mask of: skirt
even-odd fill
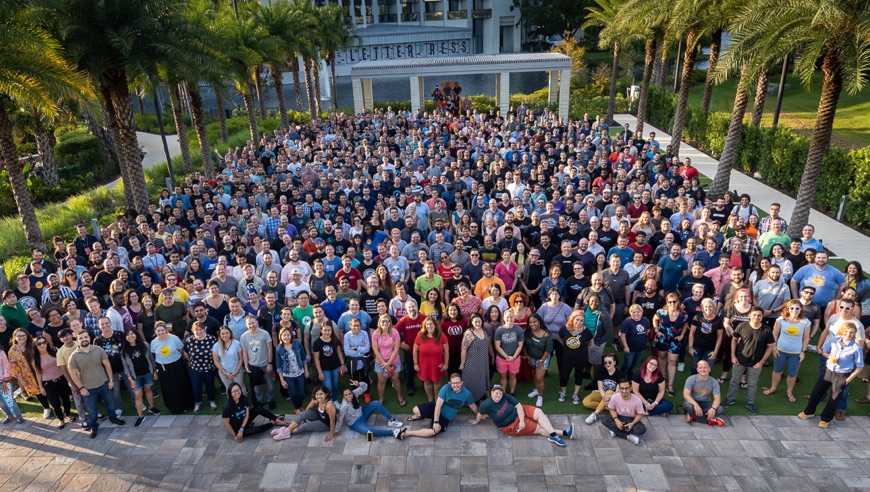
[[[193,390],[186,364],[182,358],[177,361],[167,364],[156,364],[158,379],[161,389],[164,404],[172,414],[180,414],[193,408],[194,404],[193,397]]]

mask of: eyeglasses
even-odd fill
[[[789,309],[791,311],[801,311],[801,307],[797,306],[790,306]]]
[[[623,387],[618,387],[619,391],[625,392],[627,391],[631,391],[631,388],[629,387],[627,388]]]
[[[670,300],[666,302],[668,303],[666,304],[678,304],[678,301]]]
[[[852,310],[852,306],[845,306],[841,305],[840,304],[839,309],[846,311],[850,311]]]
[[[40,341],[35,344],[38,346],[47,345],[47,342],[45,341]]]
[[[388,324],[391,322],[388,320],[382,320],[378,323],[383,324]]]
[[[612,365],[616,363],[613,361],[607,361],[603,364],[608,365]]]

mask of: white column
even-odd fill
[[[363,95],[363,103],[366,109],[372,112],[373,108],[373,102],[372,81],[369,77],[365,79],[362,79]]]
[[[352,78],[352,90],[353,94],[354,110],[355,114],[362,114],[364,102],[363,85],[361,80],[357,78]]]
[[[497,103],[501,112],[502,117],[506,117],[508,113],[510,105],[509,97],[510,95],[510,83],[509,85],[510,76],[510,72],[503,72],[498,74],[497,79],[497,92],[498,96],[497,98],[498,102]]]
[[[397,24],[400,25],[402,24],[402,16],[403,14],[401,0],[395,0],[397,14]]]
[[[419,0],[418,5],[419,12],[418,17],[418,21],[421,26],[425,23],[425,16],[426,12],[425,5],[425,1],[423,0]]]
[[[551,105],[555,104],[557,101],[559,86],[559,71],[551,70],[547,72],[549,77],[548,94],[548,104]]]
[[[494,94],[495,101],[495,105],[498,106],[500,105],[501,95],[500,86],[501,88],[501,81],[500,74],[496,74],[495,79],[495,96]]]
[[[418,76],[409,76],[410,82],[411,106],[411,111],[413,112],[424,107],[423,88],[423,78]]]
[[[355,4],[356,0],[350,0],[349,5],[349,12],[351,21],[354,27],[356,27]]]
[[[570,87],[571,71],[570,69],[560,70],[560,85],[559,98],[558,115],[560,119],[567,121],[569,114],[569,103]]]
[[[442,21],[444,26],[448,25],[447,24],[448,18],[449,4],[448,0],[442,0],[443,4],[443,17]]]

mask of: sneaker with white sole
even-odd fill
[[[572,422],[567,429],[565,431],[565,437],[568,439],[573,439],[574,433],[574,427]]]
[[[566,393],[564,392],[559,392],[558,399],[559,402],[564,402],[566,398]]]
[[[142,416],[137,418],[134,424],[134,427],[140,427],[144,421],[146,417]]]
[[[572,398],[572,403],[575,405],[579,405],[581,402],[581,400],[579,396],[575,394]]]
[[[539,396],[537,389],[534,389],[534,390],[530,392],[527,396],[529,397],[527,398],[535,398]]]
[[[115,412],[116,418],[120,418],[122,415],[122,410],[120,409],[116,409]]]
[[[279,441],[288,439],[292,437],[292,434],[289,427],[282,427],[279,432],[276,433],[272,436],[275,441]]]
[[[553,434],[548,437],[548,441],[562,447],[566,446],[566,444],[563,439],[562,439],[557,435]]]
[[[681,362],[681,363],[678,364],[677,367],[678,372],[684,372],[685,368],[685,364]]]
[[[541,396],[537,396],[536,402],[535,406],[539,408],[542,407],[543,403],[543,397]]]
[[[611,438],[615,438],[616,437],[616,433],[615,432],[611,430],[612,431],[608,431],[610,432],[610,436]]]
[[[592,412],[585,420],[585,422],[590,425],[597,421],[598,418],[596,413]]]
[[[398,428],[402,427],[403,424],[394,418],[393,419],[389,421],[387,425],[391,427],[395,427]]]
[[[51,418],[52,414],[52,411],[49,409],[44,409],[43,416],[44,419],[48,419]]]
[[[636,445],[640,445],[642,441],[641,441],[640,437],[630,434],[626,436],[626,440],[628,440]]]

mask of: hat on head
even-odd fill
[[[302,269],[298,268],[294,268],[291,272],[291,275],[293,275],[297,274],[302,275],[303,273]]]

